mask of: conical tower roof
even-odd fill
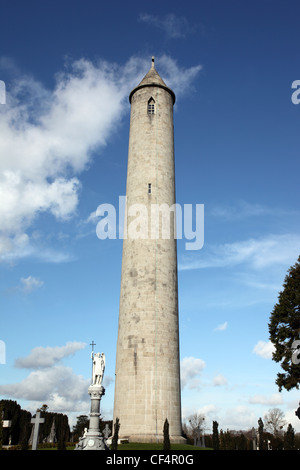
[[[152,64],[151,68],[139,84],[139,85],[132,90],[129,96],[129,100],[131,103],[131,99],[134,93],[138,90],[144,87],[151,87],[155,86],[163,88],[169,92],[172,95],[173,99],[173,103],[175,103],[175,95],[173,91],[168,87],[167,86],[158,73],[155,68],[154,63],[154,57],[152,57]]]

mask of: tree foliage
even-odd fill
[[[72,433],[73,431],[73,438],[75,442],[78,442],[79,438],[83,435],[85,427],[86,428],[88,428],[89,424],[89,417],[86,415],[81,415],[77,417],[77,421],[73,428]]]
[[[68,422],[68,417],[61,413],[52,412],[48,412],[48,405],[43,405],[39,410],[41,411],[44,419],[44,423],[40,426],[39,433],[39,442],[49,442],[52,427],[54,424],[54,435],[52,436],[53,442],[57,442],[59,450],[63,450],[65,446],[65,442],[69,440],[70,434],[70,430]]]
[[[205,417],[203,414],[199,413],[195,413],[191,415],[187,418],[187,420],[186,427],[188,436],[189,436],[194,440],[194,444],[196,444],[197,439],[202,435],[204,434],[205,426]]]
[[[258,446],[259,450],[267,450],[268,448],[268,446],[266,436],[264,430],[264,424],[262,419],[260,418],[259,417],[258,424]]]
[[[273,355],[273,360],[279,363],[284,372],[277,374],[276,384],[278,385],[280,392],[284,387],[287,391],[293,388],[299,388],[300,378],[300,283],[300,255],[297,261],[289,270],[284,280],[283,289],[279,294],[277,303],[274,307],[270,317],[269,328],[270,339],[275,348]]]
[[[265,426],[266,430],[273,434],[276,438],[277,437],[282,434],[283,427],[287,424],[284,417],[284,413],[279,409],[278,408],[274,408],[269,410],[267,414],[265,414],[264,419]]]
[[[212,441],[213,449],[215,450],[219,450],[219,436],[218,427],[218,423],[217,421],[213,421],[213,432]]]
[[[289,424],[286,432],[284,435],[284,449],[287,450],[295,450],[295,433],[294,429],[291,424]]]
[[[221,430],[220,433],[219,437],[220,439],[220,445],[219,449],[222,450],[235,450],[236,446],[235,445],[235,439],[231,432],[229,430],[225,431]]]
[[[116,421],[114,425],[114,434],[112,438],[111,450],[117,450],[118,444],[120,424],[119,419],[120,418],[116,417]]]
[[[0,402],[3,412],[3,419],[11,421],[11,427],[2,429],[2,441],[3,445],[8,445],[10,437],[11,439],[11,443],[14,445],[20,444],[23,445],[25,450],[30,434],[31,430],[31,413],[25,410],[22,410],[20,405],[16,401],[10,400],[2,400]]]
[[[169,424],[167,418],[164,423],[163,432],[164,439],[163,442],[163,449],[166,450],[170,450],[171,448],[169,434]]]

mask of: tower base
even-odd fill
[[[164,438],[163,434],[156,435],[152,434],[133,434],[129,436],[119,436],[120,441],[125,440],[131,443],[163,443],[164,439]],[[183,445],[187,443],[187,441],[184,437],[180,436],[169,436],[170,442],[172,444],[183,444]]]

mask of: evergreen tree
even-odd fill
[[[81,415],[77,417],[77,420],[76,425],[73,426],[73,434],[74,440],[76,443],[83,434],[85,428],[88,428],[89,424],[89,419],[87,415]]]
[[[117,450],[118,442],[118,437],[120,426],[119,419],[117,416],[116,421],[114,427],[114,434],[112,439],[111,450]]]
[[[264,426],[263,422],[261,418],[259,418],[258,423],[258,435],[259,433],[258,444],[259,450],[266,450],[267,448],[265,441],[264,434]]]
[[[221,428],[220,432],[219,449],[222,450],[226,450],[225,439],[223,430]]]
[[[231,434],[231,433],[228,429],[225,434],[225,438],[226,450],[235,450],[236,446],[235,445],[235,440]]]
[[[70,433],[69,431],[68,418],[66,415],[60,414],[55,416],[56,421],[57,425],[57,450],[66,450],[66,442],[69,438]]]
[[[225,433],[222,429],[220,432],[220,445],[219,449],[222,450],[234,450],[235,448],[235,443],[234,439],[231,434],[229,430],[228,429]]]
[[[171,448],[169,434],[169,424],[167,418],[164,423],[163,432],[164,438],[163,445],[163,449],[166,450],[170,450]]]
[[[21,431],[20,434],[19,443],[21,446],[21,450],[28,450],[28,443],[30,438],[32,426],[31,425],[31,413],[23,409],[21,414],[20,421],[20,427]]]
[[[1,404],[3,409],[4,414],[3,419],[11,421],[11,428],[5,428],[2,430],[3,436],[3,445],[8,444],[11,436],[11,441],[12,445],[22,444],[23,439],[25,439],[24,433],[26,432],[26,436],[29,438],[31,430],[31,415],[28,411],[22,410],[20,406],[16,401],[10,400],[1,400]]]
[[[284,435],[284,450],[295,450],[295,432],[291,424],[289,424],[286,432]]]
[[[269,326],[270,339],[276,348],[273,354],[273,360],[279,363],[285,373],[278,373],[276,381],[280,391],[284,388],[288,391],[293,388],[299,388],[300,376],[300,296],[300,255],[297,261],[289,270],[284,280],[283,289],[279,294],[277,304],[275,305],[270,317]]]
[[[219,440],[218,426],[218,422],[217,421],[213,421],[213,430],[212,445],[214,450],[219,450],[220,445]]]
[[[244,434],[242,433],[235,437],[236,449],[239,450],[247,450],[247,440]]]

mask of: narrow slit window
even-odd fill
[[[148,102],[148,114],[155,114],[155,102],[153,98],[150,98]]]
[[[148,194],[151,194],[152,192],[151,182],[150,184],[149,182],[148,187]]]

